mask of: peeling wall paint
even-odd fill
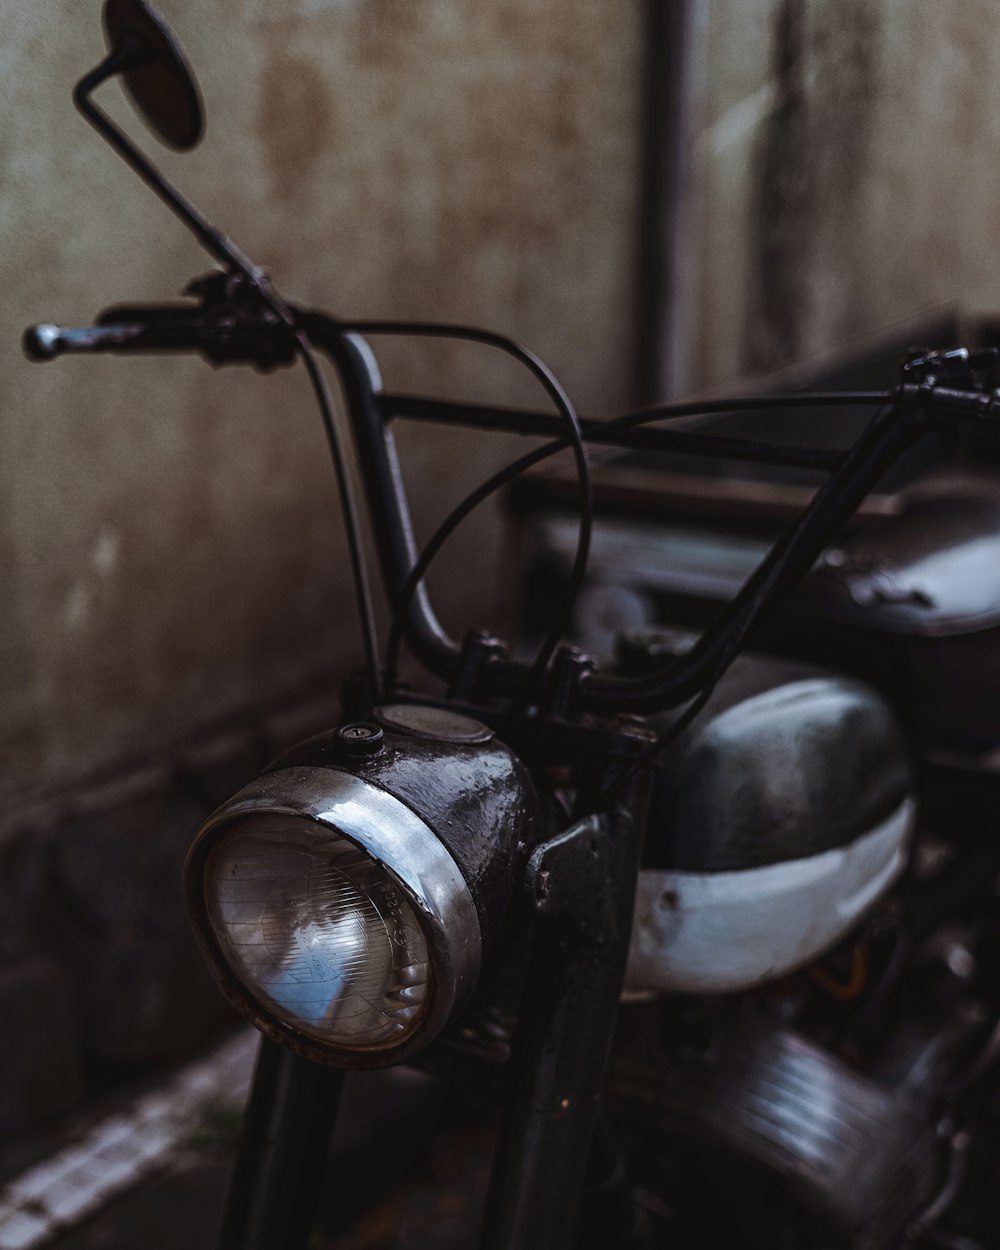
[[[56,0],[46,5],[6,5],[0,63],[0,283],[4,292],[0,341],[0,795],[6,803],[181,741],[192,729],[277,696],[334,662],[347,667],[359,654],[339,521],[320,428],[301,377],[214,372],[196,359],[64,359],[45,367],[27,365],[18,351],[21,328],[32,321],[84,324],[110,302],[173,298],[188,279],[211,267],[193,243],[76,115],[69,100],[72,82],[102,54],[98,1]],[[202,149],[186,157],[165,153],[162,163],[201,206],[268,268],[288,295],[350,315],[471,320],[523,338],[554,365],[585,412],[612,411],[629,399],[642,4],[608,5],[599,0],[413,0],[228,0],[208,8],[191,0],[160,0],[200,77],[209,129]],[[418,429],[400,434],[421,530],[521,444]],[[389,383],[531,403],[536,393],[480,350],[427,346],[386,351]],[[457,539],[438,584],[452,628],[488,621],[498,590],[490,569],[499,544],[494,512]],[[134,134],[141,128],[113,85],[101,97]]]

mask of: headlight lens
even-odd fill
[[[426,940],[402,885],[383,867],[338,832],[288,816],[237,822],[207,857],[206,910],[228,961],[239,979],[281,1017],[318,1042],[360,1048],[394,1045],[420,1026],[430,992],[430,959]]]
[[[262,775],[214,813],[198,833],[185,866],[185,888],[199,942],[210,968],[232,1004],[268,1036],[315,1060],[347,1067],[386,1067],[426,1045],[449,1020],[476,982],[481,958],[481,930],[477,908],[461,869],[428,823],[392,794],[354,775],[323,767],[291,766]]]

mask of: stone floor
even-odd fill
[[[252,1067],[256,1037],[244,1033],[166,1080],[54,1139],[50,1152],[10,1171],[0,1197],[0,1250],[214,1250],[222,1215],[244,1093]],[[475,1245],[490,1156],[491,1129],[480,1110],[463,1103],[430,1079],[405,1070],[348,1075],[331,1152],[329,1183],[310,1250],[462,1250]]]

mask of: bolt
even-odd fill
[[[380,749],[384,736],[383,731],[378,725],[368,722],[356,722],[341,727],[336,731],[336,735],[345,750],[352,754],[364,754],[373,752]]]

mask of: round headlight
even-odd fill
[[[309,1057],[344,1066],[384,1066],[425,1044],[445,1024],[478,976],[482,940],[477,909],[461,870],[433,830],[404,802],[357,776],[328,768],[291,767],[263,775],[222,807],[200,830],[185,869],[186,890],[204,955],[231,1002],[266,1034]]]

